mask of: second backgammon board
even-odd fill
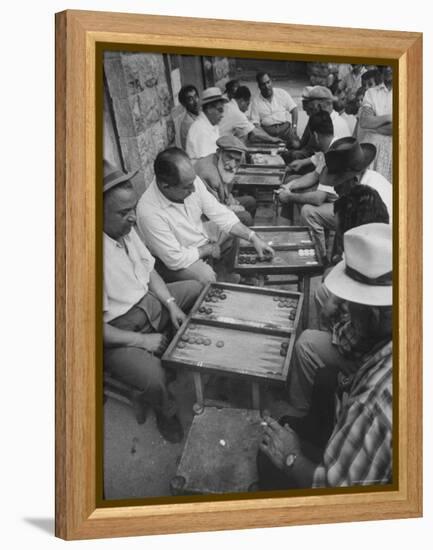
[[[237,171],[232,183],[236,187],[260,187],[264,188],[275,189],[279,187],[284,183],[286,174],[286,167],[263,165],[252,165],[242,164]]]
[[[312,235],[310,228],[293,226],[258,226],[250,228],[262,239],[274,249],[275,253],[274,257],[267,255],[263,258],[259,258],[254,248],[249,242],[242,239],[238,242],[234,266],[235,271],[245,275],[256,273],[272,275],[273,274],[294,274],[298,273],[314,275],[322,273],[323,269],[323,263]]]
[[[264,379],[285,382],[286,380],[302,308],[303,297],[301,293],[221,283],[213,283],[206,286],[184,323],[163,355],[163,364],[173,367],[183,367],[202,372],[215,372],[257,380]]]

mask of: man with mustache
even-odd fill
[[[230,135],[225,135],[217,140],[217,151],[213,154],[198,160],[194,167],[197,174],[219,201],[229,207],[237,216],[242,223],[247,226],[253,225],[254,217],[256,209],[256,201],[253,197],[246,195],[239,197],[235,199],[232,194],[232,181],[245,153],[246,149],[243,143],[237,137]]]
[[[180,89],[178,96],[179,101],[185,109],[185,113],[182,119],[179,130],[180,134],[180,140],[182,148],[185,149],[187,137],[189,130],[192,125],[198,117],[200,112],[200,108],[199,95],[197,89],[194,85],[185,85]]]
[[[155,261],[135,230],[137,195],[130,179],[137,173],[125,173],[104,160],[103,203],[103,318],[104,370],[133,387],[130,395],[139,424],[145,421],[147,407],[153,408],[156,418],[156,424],[162,436],[171,443],[181,442],[184,432],[177,416],[176,404],[166,385],[165,375],[159,356],[168,344],[167,333],[173,326],[176,330],[185,319],[185,312],[190,310],[202,287],[193,280],[166,285],[154,268]]]
[[[280,88],[274,88],[270,76],[265,72],[259,72],[256,76],[256,80],[260,91],[253,100],[251,110],[251,118],[253,123],[262,127],[270,136],[279,138],[287,143],[288,148],[296,141],[299,148],[299,139],[297,135],[298,109],[296,104],[288,92]]]

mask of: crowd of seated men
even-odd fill
[[[387,68],[366,70],[363,66],[349,66],[332,90],[324,86],[309,86],[303,90],[302,107],[309,119],[302,136],[297,135],[298,106],[286,90],[274,86],[269,73],[257,73],[257,92],[253,97],[249,88],[238,81],[229,81],[224,94],[218,87],[206,88],[200,97],[194,85],[183,86],[178,98],[186,110],[180,126],[180,147],[171,147],[159,153],[154,162],[154,178],[139,198],[131,181],[136,173],[126,173],[104,160],[103,285],[104,369],[134,387],[131,398],[138,423],[145,422],[148,409],[153,409],[160,434],[171,443],[183,441],[184,433],[160,358],[171,337],[182,323],[204,285],[215,280],[243,283],[233,271],[234,239],[248,239],[260,258],[275,251],[252,230],[257,202],[251,196],[234,197],[231,182],[246,152],[246,140],[285,144],[285,160],[294,176],[278,190],[282,205],[300,204],[301,224],[310,226],[328,269],[315,295],[320,321],[318,329],[307,328],[296,342],[286,390],[287,415],[277,420],[266,415],[258,459],[261,489],[391,483],[392,479],[392,195],[390,164],[392,72]],[[331,256],[327,251],[326,237],[330,230],[335,234],[335,244]]]

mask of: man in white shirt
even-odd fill
[[[356,184],[368,185],[378,192],[386,206],[390,217],[390,224],[392,219],[392,186],[380,173],[366,169],[373,160],[377,150],[374,145],[367,143],[359,144],[355,138],[349,137],[334,141],[327,153],[325,153],[325,166],[321,171],[318,185],[316,190],[298,193],[291,190],[285,191],[283,196],[285,200],[295,202],[303,205],[301,211],[301,223],[311,227],[322,256],[326,262],[326,251],[325,230],[335,230],[336,226],[333,203],[338,197],[344,195]]]
[[[216,142],[220,135],[218,123],[222,120],[224,109],[224,105],[228,100],[223,95],[221,91],[218,87],[212,87],[204,90],[201,99],[202,111],[189,129],[186,141],[186,151],[188,155],[193,163],[198,159],[209,155],[215,153],[217,148]]]
[[[220,136],[232,135],[238,138],[238,139],[271,143],[279,143],[282,141],[279,138],[271,136],[261,128],[256,126],[247,118],[246,113],[249,107],[251,98],[251,93],[248,87],[244,86],[239,86],[235,92],[232,99],[225,105],[223,118],[219,124]]]
[[[198,90],[194,85],[185,85],[180,89],[178,96],[179,101],[185,109],[185,113],[180,125],[180,142],[183,149],[186,150],[186,142],[189,129],[198,117],[200,112],[200,104]]]
[[[261,258],[265,254],[273,254],[273,250],[252,231],[239,222],[236,214],[223,205],[207,190],[205,185],[196,174],[189,158],[181,149],[170,148],[158,154],[154,164],[155,178],[140,200],[137,209],[137,225],[145,241],[154,255],[158,256],[162,263],[160,271],[165,280],[172,281],[183,280],[192,278],[205,284],[216,280],[216,275],[208,260],[214,263],[215,269],[228,276],[230,268],[230,254],[233,250],[233,236],[249,240]],[[203,215],[210,219],[209,223],[203,223]]]
[[[257,84],[260,90],[260,94],[256,95],[253,100],[251,110],[251,118],[253,123],[262,127],[267,133],[273,137],[277,137],[287,142],[287,146],[291,147],[293,142],[297,141],[299,146],[299,139],[297,135],[298,109],[296,104],[288,92],[280,88],[274,88],[270,77],[266,72],[261,72],[256,75]]]
[[[135,231],[137,196],[131,181],[134,174],[126,174],[104,160],[104,172],[103,195],[104,199],[103,240],[103,285],[104,369],[134,388],[130,394],[138,423],[145,422],[145,412],[148,406],[154,409],[157,427],[164,438],[173,444],[183,439],[183,430],[176,413],[176,404],[166,386],[165,373],[157,356],[163,352],[168,342],[167,335],[173,326],[176,330],[185,318],[184,310],[189,312],[202,287],[194,280],[166,285],[154,268],[154,259]]]

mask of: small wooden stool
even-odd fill
[[[201,414],[194,417],[185,445],[176,476],[169,482],[172,495],[217,494],[240,492],[249,492],[258,490],[258,477],[256,461],[256,457],[262,437],[263,427],[261,426],[262,418],[257,410],[206,407]]]

